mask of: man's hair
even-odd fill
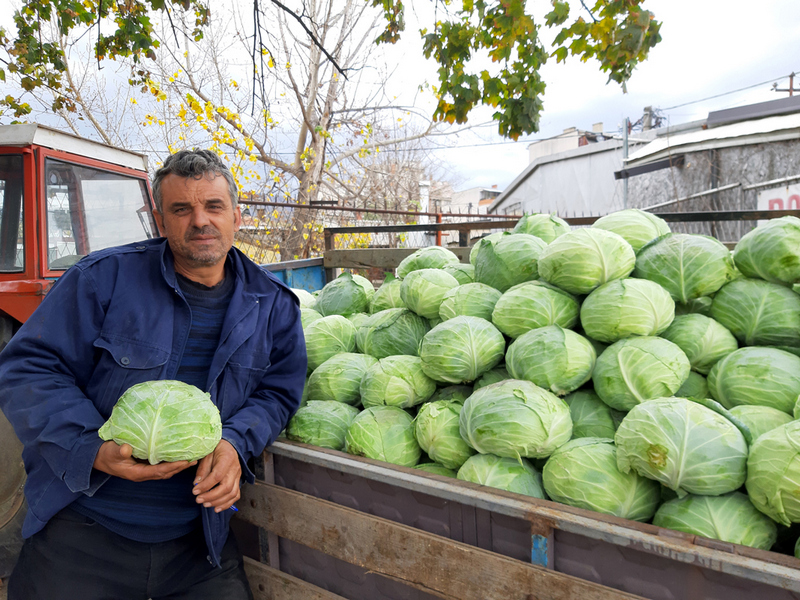
[[[152,183],[153,195],[157,211],[162,212],[162,199],[161,186],[164,178],[171,174],[186,178],[199,179],[208,175],[222,176],[226,179],[233,208],[235,209],[238,203],[238,190],[232,174],[229,169],[215,153],[209,150],[181,150],[167,158],[161,168],[157,170]]]

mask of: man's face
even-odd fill
[[[154,211],[157,225],[166,238],[178,264],[187,269],[203,269],[217,265],[224,260],[234,241],[234,235],[241,225],[240,208],[233,209],[227,182],[223,176],[208,175],[198,179],[181,177],[170,173],[161,183],[162,201],[162,212]]]

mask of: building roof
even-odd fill
[[[677,153],[696,152],[705,150],[795,139],[800,138],[800,113],[790,114],[743,121],[671,135],[662,135],[630,155],[625,164],[628,168],[666,158]]]

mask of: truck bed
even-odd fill
[[[321,591],[352,599],[437,598],[603,598],[640,597],[658,600],[697,598],[727,600],[762,598],[775,600],[800,599],[800,561],[793,557],[699,537],[388,464],[281,439],[269,449],[263,481],[245,488],[239,516],[265,529],[263,560],[271,569]],[[250,563],[251,576],[270,578]]]

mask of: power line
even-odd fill
[[[714,99],[743,91],[764,85],[778,81],[789,77],[789,75],[785,75],[780,77],[770,79],[766,81],[750,85],[745,87],[697,100],[692,101],[666,108],[661,109],[659,110],[667,111],[703,102],[709,100]]]

